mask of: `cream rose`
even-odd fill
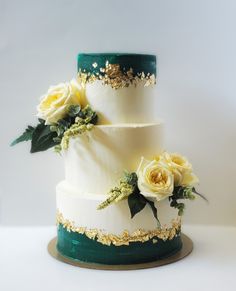
[[[68,107],[71,105],[83,105],[84,91],[81,85],[74,79],[69,82],[59,84],[55,86],[51,86],[46,94],[42,96],[41,101],[37,108],[38,112],[37,116],[45,120],[45,124],[49,124],[55,123],[60,119],[64,118],[67,113]]]
[[[191,172],[186,172],[183,176],[182,183],[181,181],[181,186],[186,187],[190,187],[195,185],[200,182],[199,181],[199,180],[197,176]]]
[[[162,200],[172,195],[173,190],[174,186],[174,177],[172,173],[165,167],[156,161],[155,160],[151,161],[145,160],[143,157],[137,170],[138,182],[138,186],[141,193],[145,196],[151,197],[155,197],[157,201]]]
[[[156,158],[157,161],[164,166],[168,168],[168,169],[174,176],[174,182],[175,186],[192,186],[198,182],[198,178],[192,173],[192,166],[187,159],[179,154],[175,153],[169,153],[165,152]]]

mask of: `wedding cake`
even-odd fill
[[[145,263],[163,259],[177,253],[182,248],[181,231],[181,219],[184,209],[184,199],[194,199],[197,193],[194,187],[199,179],[193,174],[192,166],[187,159],[179,154],[167,152],[163,143],[163,123],[158,118],[156,112],[156,56],[144,54],[102,53],[78,54],[78,74],[75,80],[50,87],[47,93],[43,95],[37,109],[40,122],[34,127],[29,125],[26,130],[13,144],[31,139],[31,153],[41,151],[54,147],[56,152],[60,152],[65,162],[65,179],[56,186],[57,222],[57,249],[61,255],[70,259],[96,264],[119,265]]]

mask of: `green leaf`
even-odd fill
[[[130,209],[131,217],[132,218],[138,213],[142,210],[143,210],[147,203],[149,205],[151,209],[154,216],[158,223],[159,226],[160,224],[157,213],[157,207],[156,209],[155,204],[153,201],[149,200],[140,193],[138,189],[135,190],[134,193],[128,196],[128,204]]]
[[[40,118],[38,118],[38,121],[42,124],[46,123],[45,122],[45,120]]]
[[[11,146],[13,146],[21,142],[31,140],[32,138],[33,133],[35,129],[34,127],[30,126],[28,126],[23,134],[16,139],[11,143]]]
[[[192,191],[192,192],[196,194],[206,201],[207,202],[209,202],[207,198],[202,194],[196,191],[196,190],[193,186]]]
[[[145,198],[147,203],[148,203],[151,208],[152,212],[158,223],[160,226],[160,222],[158,218],[157,209],[155,206],[155,203],[154,202],[149,200]]]
[[[32,135],[31,150],[30,152],[33,153],[41,151],[44,151],[58,144],[58,142],[54,141],[54,138],[58,136],[57,135],[56,132],[52,132],[50,129],[50,125],[45,125],[45,123],[39,123],[36,127]]]
[[[175,188],[174,186],[173,195],[172,194],[171,198],[176,200],[177,199],[183,199],[185,198],[184,195],[185,188],[181,186],[176,186]]]
[[[132,218],[138,213],[145,207],[147,202],[145,198],[141,194],[136,191],[132,194],[128,196],[128,203],[131,215],[131,219]]]

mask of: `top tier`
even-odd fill
[[[156,55],[122,53],[95,53],[91,54],[78,54],[78,76],[85,86],[85,102],[91,105],[92,108],[99,113],[99,124],[105,124],[130,123],[146,123],[155,122],[157,119],[155,112],[154,99],[154,86],[156,82]]]

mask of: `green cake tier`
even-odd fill
[[[156,55],[142,54],[120,53],[93,53],[85,54],[87,53],[82,53],[78,55],[78,70],[84,73],[88,73],[96,75],[104,74],[104,69],[108,64],[115,65],[119,65],[121,72],[125,73],[131,69],[134,75],[141,74],[145,74],[156,75]]]
[[[144,263],[150,262],[166,258],[176,253],[182,248],[182,242],[180,232],[171,239],[165,241],[159,238],[153,238],[145,242],[132,242],[127,245],[116,246],[112,244],[110,245],[106,245],[99,242],[95,239],[89,239],[86,235],[71,231],[68,230],[60,224],[58,225],[57,248],[60,254],[71,259],[84,262],[101,264],[112,265],[120,265]]]

